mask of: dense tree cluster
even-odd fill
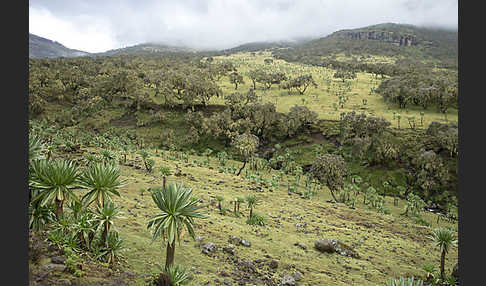
[[[42,113],[46,102],[55,102],[72,107],[73,116],[87,116],[102,109],[106,106],[123,106],[134,111],[153,107],[155,103],[154,98],[160,98],[163,104],[170,106],[179,105],[186,107],[192,107],[199,104],[206,105],[212,96],[221,96],[222,92],[218,85],[218,79],[237,70],[231,62],[214,63],[210,62],[202,62],[199,57],[193,55],[179,54],[159,56],[134,56],[91,58],[29,59],[29,111],[32,116],[36,116]]]
[[[340,138],[341,144],[349,145],[353,146],[353,153],[360,158],[367,158],[370,164],[388,164],[398,158],[399,154],[399,149],[396,143],[391,140],[390,135],[385,133],[386,129],[392,124],[383,118],[367,116],[364,114],[358,114],[353,111],[353,112],[343,114],[340,121]]]
[[[458,81],[456,72],[433,72],[425,70],[410,70],[408,72],[383,80],[376,90],[386,101],[397,103],[400,108],[406,108],[407,105],[421,106],[424,110],[433,105],[436,105],[439,111],[443,113],[447,112],[449,107],[457,107],[458,99]]]
[[[272,85],[276,84],[277,85],[288,79],[285,73],[276,71],[268,71],[264,69],[259,68],[259,69],[250,70],[247,74],[251,81],[252,81],[253,87],[255,90],[257,88],[256,84],[258,83],[262,85],[265,89],[270,89]]]
[[[235,93],[225,96],[226,107],[224,111],[205,116],[201,111],[193,112],[189,110],[185,117],[186,121],[193,129],[198,131],[199,136],[209,135],[218,138],[222,138],[228,144],[236,136],[248,132],[253,134],[263,141],[268,141],[272,138],[282,138],[291,137],[304,132],[310,128],[312,124],[316,122],[317,118],[317,114],[304,106],[293,106],[288,114],[277,113],[275,104],[269,102],[265,103],[260,103],[252,88],[247,93]]]
[[[442,124],[438,122],[432,122],[427,129],[426,134],[430,136],[432,143],[437,147],[433,149],[435,149],[438,154],[445,150],[447,154],[451,157],[458,157],[458,125],[455,123],[446,124]]]

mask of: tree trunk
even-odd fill
[[[249,216],[250,220],[251,219],[253,215],[253,209],[251,206]]]
[[[240,169],[237,174],[238,177],[245,166],[247,162],[245,160],[244,163],[242,167]]]
[[[174,263],[175,253],[175,241],[171,244],[169,241],[167,244],[166,255],[166,259],[165,270],[167,270],[169,266],[170,266]]]
[[[440,277],[441,275],[442,280],[445,280],[445,273],[444,269],[445,263],[445,251],[442,251],[441,258],[440,273]]]
[[[331,194],[333,198],[337,203],[338,201],[336,198],[332,189],[330,189]]]
[[[109,229],[109,224],[105,223],[104,228],[104,230],[102,234],[102,240],[106,245],[107,241],[107,236]]]
[[[238,212],[237,211],[237,201],[234,201],[234,213]]]
[[[165,192],[166,188],[166,178],[167,177],[163,176],[163,189]]]
[[[57,200],[57,198],[55,201],[56,205],[56,218],[59,220],[63,215],[63,201],[61,200]]]

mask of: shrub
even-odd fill
[[[266,221],[264,216],[261,216],[257,214],[253,214],[251,218],[247,219],[246,223],[250,225],[255,225],[264,226]]]

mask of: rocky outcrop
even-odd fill
[[[349,246],[341,242],[336,239],[331,239],[323,238],[325,239],[317,240],[315,242],[315,248],[321,252],[333,253],[335,252],[340,254],[344,256],[347,256],[355,258],[360,258],[359,254],[353,249]]]
[[[395,45],[400,46],[408,46],[417,45],[417,41],[416,36],[407,34],[399,34],[391,32],[383,31],[362,31],[360,32],[351,31],[347,32],[343,32],[339,34],[341,37],[353,39],[359,39],[376,40],[388,42]]]

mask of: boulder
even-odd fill
[[[228,242],[235,245],[241,244],[239,243],[243,240],[242,239],[238,237],[233,236],[229,238]]]
[[[296,246],[304,250],[308,249],[306,248],[308,247],[304,244],[299,242],[294,243],[294,246]]]
[[[209,242],[205,244],[201,247],[201,251],[205,254],[209,254],[211,252],[215,252],[217,249],[217,245],[211,242]]]
[[[56,256],[51,258],[51,262],[54,264],[64,264],[64,263],[66,259],[65,257],[61,256]]]
[[[335,252],[340,254],[341,255],[356,258],[360,258],[359,254],[351,247],[341,242],[336,239],[331,239],[323,238],[325,239],[317,240],[315,242],[315,248],[320,251],[322,252],[333,253]]]
[[[296,284],[295,278],[291,275],[287,274],[283,277],[282,281],[282,285],[293,285],[295,286]]]
[[[63,272],[67,268],[66,265],[62,264],[56,264],[50,263],[52,264],[48,264],[44,266],[43,265],[43,270],[48,271],[56,271]]]
[[[234,248],[235,250],[235,246],[232,244],[228,244],[227,246],[222,248],[223,252],[225,252],[229,254],[234,255],[235,253]]]
[[[269,267],[272,269],[277,269],[278,267],[279,261],[275,259],[272,259],[269,264]]]
[[[252,246],[251,245],[251,242],[246,240],[241,240],[241,245],[248,247]]]

